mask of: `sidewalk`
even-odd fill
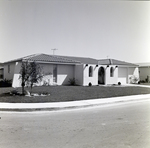
[[[79,101],[61,102],[43,103],[0,103],[0,111],[17,111],[21,112],[34,111],[52,111],[68,109],[79,108],[95,106],[99,106],[104,105],[115,103],[124,102],[133,101],[137,101],[146,99],[150,99],[150,94],[146,94],[144,95],[123,96],[121,97],[105,98],[101,99],[85,100]]]

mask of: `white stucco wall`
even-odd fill
[[[15,67],[15,63],[17,62],[10,62],[12,63],[8,63],[4,64],[4,79],[9,80],[13,80],[14,73]],[[10,72],[8,72],[8,65],[10,65]]]
[[[75,75],[76,83],[79,85],[83,85],[83,65],[75,65]]]
[[[20,75],[21,65],[22,63],[20,62],[16,62],[15,65],[14,74],[13,78],[12,87],[21,87],[21,79],[19,79]]]
[[[90,82],[93,85],[98,85],[98,72],[101,66],[102,67],[103,67],[105,72],[104,83],[105,84],[117,84],[119,81],[122,84],[130,83],[130,77],[134,75],[135,76],[139,77],[139,69],[135,67],[120,67],[122,66],[116,67],[116,65],[108,65],[110,66],[104,65],[97,65],[91,64],[85,65],[87,64],[75,65],[57,64],[57,80],[56,84],[59,85],[64,85],[69,84],[69,79],[71,79],[75,78],[78,85],[88,86]],[[21,82],[19,79],[20,74],[19,74],[21,67],[21,62],[14,62],[10,63],[4,64],[4,79],[9,79],[7,80],[13,79],[13,87],[19,87],[21,86]],[[43,81],[36,85],[44,85],[42,84],[54,85],[53,78],[53,64],[47,63],[42,63],[44,64],[40,64],[41,69],[44,76],[43,79]],[[91,78],[89,75],[89,69],[90,65],[93,69],[93,74]],[[110,70],[112,66],[114,70],[114,74],[112,78],[110,75]],[[10,73],[8,73],[8,65],[10,65]],[[142,70],[140,73],[145,74]],[[150,74],[150,71],[148,71],[149,72]]]
[[[139,67],[140,75],[140,80],[141,80],[145,81],[148,76],[150,79],[150,67]]]
[[[105,72],[104,79],[104,84],[117,84],[118,82],[118,68],[116,68],[116,65],[112,65],[108,67],[106,66],[108,65],[97,65],[99,66],[88,64],[90,65],[86,66],[84,64],[84,73],[83,77],[84,75],[83,79],[84,77],[83,81],[83,85],[87,86],[87,84],[88,86],[91,81],[92,85],[98,85],[98,72],[101,66],[102,67],[104,68],[104,74]],[[93,68],[93,76],[91,77],[89,77],[89,67],[92,66]],[[113,67],[114,69],[114,73],[112,78],[110,75],[110,68]]]
[[[69,84],[68,80],[69,82],[69,79],[73,79],[75,77],[74,72],[75,66],[73,65],[63,65],[59,64],[61,65],[57,65],[57,85],[65,85]]]
[[[105,82],[106,86],[108,84],[117,84],[118,82],[118,67],[117,67],[114,65],[109,65],[111,66],[107,67],[105,71],[106,71],[106,75]],[[113,75],[111,78],[110,74],[110,70],[112,66],[113,70]]]
[[[53,83],[53,64],[47,63],[42,63],[44,64],[40,64],[40,65],[42,69],[42,73],[44,74],[43,81],[41,81],[39,85],[47,84],[50,85],[64,85],[69,84],[69,79],[73,79],[74,77],[74,67],[73,65],[57,64],[57,80],[56,84],[54,81]]]
[[[45,63],[41,64],[39,64],[43,75],[44,75],[42,81],[38,83],[40,84],[38,85],[53,85],[53,64]]]
[[[131,77],[134,76],[138,78],[139,78],[139,72],[138,67],[120,67],[119,65],[118,72],[118,82],[121,82],[121,84],[125,84],[132,83],[131,81]]]
[[[121,84],[127,84],[128,82],[128,68],[126,67],[120,67],[119,65],[118,70],[118,82],[121,82]]]
[[[39,64],[41,68],[41,70],[44,76],[42,81],[36,84],[38,86],[39,85],[43,85],[45,83],[49,85],[52,85],[52,79],[50,73],[51,71],[52,73],[52,65],[48,64]],[[19,62],[16,62],[15,67],[14,77],[13,78],[13,82],[12,86],[15,87],[21,87],[21,80],[19,78],[20,74],[18,73],[20,73],[21,65],[23,63]]]
[[[89,63],[87,67],[85,63],[83,66],[83,84],[84,86],[88,86],[90,82],[92,85],[98,85],[98,70],[100,68],[95,66],[97,65],[90,64]],[[92,66],[93,70],[93,76],[91,77],[89,77],[89,67]]]
[[[48,85],[53,85],[53,79],[52,74],[53,70],[53,66],[49,64],[39,64],[41,68],[41,70],[44,76],[41,82],[40,82],[36,84],[37,86],[44,85],[44,83]],[[21,65],[23,63],[19,62],[16,62],[15,67],[15,69],[13,78],[13,82],[12,86],[15,87],[21,87],[21,79],[19,79],[20,74],[18,73],[20,73]]]
[[[57,65],[57,82],[55,83],[53,81],[53,64],[47,63],[43,63],[45,64],[39,64],[41,68],[42,72],[44,76],[41,82],[40,82],[36,84],[37,86],[42,85],[54,85],[54,84],[60,85],[64,85],[69,84],[69,79],[73,79],[75,77],[74,72],[74,66],[72,65],[62,65],[64,64]],[[21,62],[17,62],[10,65],[9,63],[10,66],[11,72],[12,73],[7,73],[8,67],[7,69],[7,65],[6,64],[5,73],[5,77],[8,79],[13,79],[13,85],[11,86],[16,87],[21,87],[21,80],[19,78],[20,74],[19,74],[21,67]]]

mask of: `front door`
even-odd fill
[[[100,67],[98,71],[98,84],[105,84],[105,69],[102,67]]]

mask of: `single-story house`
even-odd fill
[[[106,84],[104,85],[111,84],[118,84],[119,81],[122,85],[123,84],[131,83],[131,76],[135,76],[139,78],[139,74],[138,65],[121,61],[113,59],[107,59],[99,60],[91,58],[81,57],[61,56],[55,55],[39,54],[35,54],[29,56],[10,61],[6,62],[3,64],[4,68],[4,79],[12,79],[12,86],[15,87],[19,87],[21,86],[21,82],[19,78],[20,74],[20,71],[22,62],[26,61],[33,62],[33,61],[39,64],[42,70],[43,76],[44,74],[43,80],[37,85],[65,85],[69,84],[69,80],[75,78],[77,85],[88,86],[90,82],[93,85]]]
[[[3,67],[3,63],[0,63],[0,80],[3,80],[3,74],[4,68]]]
[[[150,63],[138,63],[139,67],[139,71],[140,79],[141,82],[150,82]]]

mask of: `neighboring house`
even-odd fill
[[[132,76],[136,76],[139,77],[138,69],[138,65],[133,64],[116,60],[112,59],[97,60],[97,59],[81,57],[60,56],[56,55],[36,54],[34,55],[33,55],[22,58],[7,62],[4,63],[4,78],[7,79],[12,79],[13,81],[13,87],[17,87],[21,86],[21,82],[19,79],[19,74],[21,67],[21,63],[24,61],[33,61],[38,63],[42,69],[42,73],[44,74],[43,81],[38,84],[39,85],[65,85],[69,84],[69,80],[75,78],[77,84],[79,85],[88,86],[90,82],[92,85],[105,84],[105,85],[110,84],[118,84],[118,82],[121,82],[121,84],[125,84],[130,83],[131,79]]]
[[[150,63],[139,63],[138,66],[139,64],[139,69],[140,81],[143,82],[150,82]]]
[[[3,65],[4,64],[0,63],[0,80],[3,80],[3,69],[4,71]]]

